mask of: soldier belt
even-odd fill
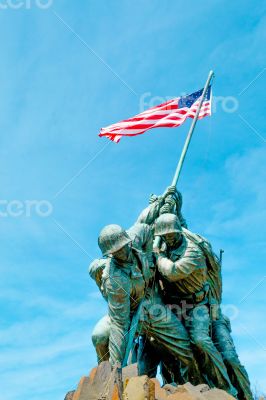
[[[198,303],[207,304],[208,302],[209,285],[207,282],[200,291],[192,294],[186,295],[181,294],[177,296],[170,296],[165,293],[166,297],[170,300],[171,304],[177,304],[183,301],[189,302],[192,304],[200,304]]]

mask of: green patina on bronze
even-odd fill
[[[188,230],[186,222],[181,213],[182,196],[172,185],[163,196],[151,196],[149,205],[140,215],[135,225],[126,231],[117,225],[111,225],[104,228],[99,236],[99,245],[103,254],[108,258],[95,260],[90,267],[90,274],[97,284],[108,305],[108,314],[96,326],[93,333],[93,343],[96,349],[99,362],[109,359],[113,365],[127,361],[127,351],[131,349],[133,359],[138,361],[140,372],[152,377],[156,374],[157,366],[161,364],[164,381],[175,380],[178,385],[188,380],[195,384],[202,382],[224,389],[241,400],[251,400],[252,396],[248,376],[238,357],[230,332],[230,322],[221,312],[222,288],[221,265],[210,244],[205,238]],[[185,315],[177,315],[176,309],[182,303],[190,306]],[[158,235],[162,240],[158,249],[153,252],[154,235]],[[138,352],[135,352],[134,337],[138,337]],[[200,359],[200,370],[198,364],[197,359]],[[169,304],[174,308],[170,311]]]
[[[99,241],[104,253],[111,242],[114,251],[112,256],[104,261],[105,267],[101,279],[101,290],[108,303],[108,311],[109,319],[102,320],[95,329],[93,335],[93,340],[100,359],[104,352],[102,343],[109,343],[106,351],[109,355],[112,366],[117,362],[123,363],[125,357],[127,344],[130,338],[130,333],[136,323],[138,335],[145,335],[148,340],[155,341],[166,353],[170,353],[179,362],[183,382],[188,381],[190,370],[194,367],[193,356],[188,335],[183,325],[178,319],[163,303],[158,288],[158,283],[155,279],[156,272],[152,250],[153,236],[151,226],[141,223],[137,223],[122,236],[123,229],[113,226],[105,227],[101,233]],[[119,254],[119,250],[115,244],[115,229],[117,233],[117,243],[121,243],[121,236],[131,238],[122,248],[128,247],[126,252]],[[91,264],[90,270],[91,276],[96,278],[97,262],[101,271],[103,261],[99,260]],[[139,321],[133,319],[140,303],[142,307]],[[153,204],[151,208],[155,210],[154,219],[158,216],[159,208]],[[105,334],[98,331],[101,327]],[[108,341],[105,336],[109,336]]]

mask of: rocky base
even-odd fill
[[[110,362],[102,362],[99,367],[93,369],[88,377],[82,377],[79,383],[77,390],[70,392],[66,395],[65,400],[233,400],[234,398],[224,391],[219,389],[210,389],[206,384],[195,386],[189,383],[176,387],[171,385],[167,385],[161,388],[158,379],[150,379],[146,376],[138,376],[137,364],[131,365],[123,369],[122,372],[118,369],[111,370]]]

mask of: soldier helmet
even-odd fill
[[[118,225],[112,224],[113,225],[108,225],[101,230],[98,240],[98,243],[104,257],[105,256],[111,254],[119,250],[127,244],[131,242],[131,240],[129,236],[123,228]]]
[[[176,232],[178,233],[182,231],[182,228],[180,222],[178,218],[175,214],[170,213],[166,213],[159,216],[155,223],[155,236],[159,236],[167,234]]]

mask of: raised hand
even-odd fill
[[[151,194],[149,200],[149,204],[151,204],[155,202],[158,198],[158,196],[154,194]]]

